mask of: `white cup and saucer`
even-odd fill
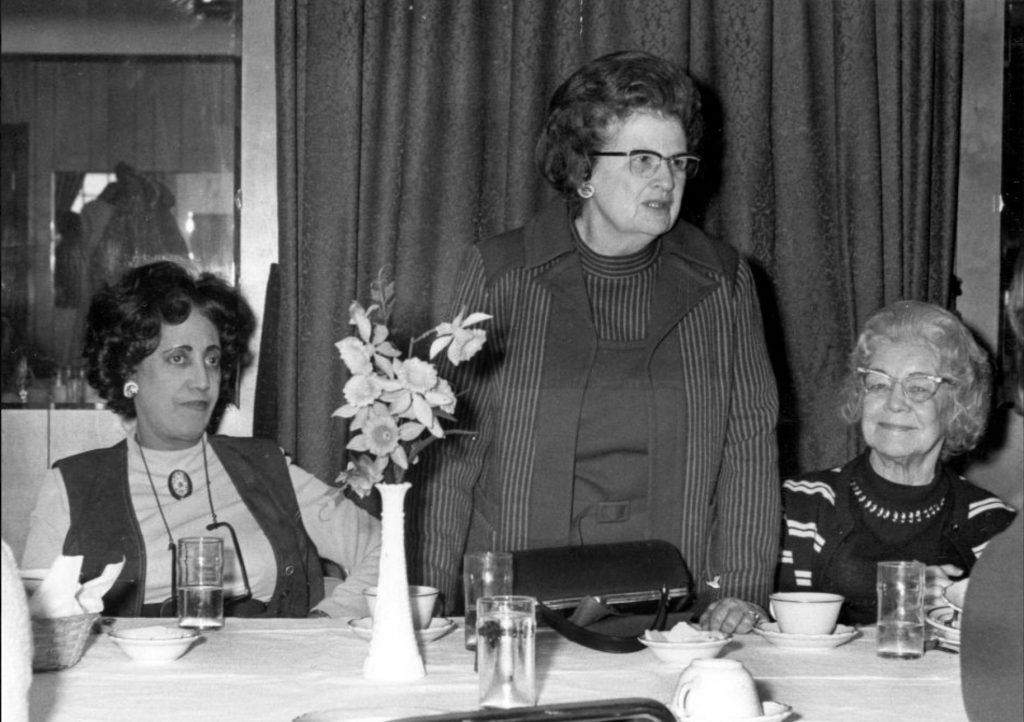
[[[712,658],[708,659],[694,659],[680,676],[669,707],[682,722],[783,722],[793,711],[790,706],[771,701],[761,702],[754,679],[741,662],[731,659]]]
[[[434,615],[439,593],[438,588],[422,585],[409,585],[410,610],[414,629],[417,639],[421,643],[430,642],[447,634],[457,626],[452,620]],[[370,587],[362,591],[371,616],[352,620],[348,624],[349,628],[358,636],[367,640],[372,637],[373,617],[376,609],[377,587]]]
[[[829,649],[845,643],[859,635],[859,631],[854,627],[836,624],[845,597],[837,594],[821,592],[778,592],[770,595],[769,609],[776,622],[762,622],[753,630],[775,646],[805,649]]]

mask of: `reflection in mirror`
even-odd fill
[[[121,162],[113,173],[61,171],[54,174],[54,245],[53,264],[55,357],[58,361],[57,378],[74,378],[73,364],[83,345],[82,331],[89,300],[104,283],[113,282],[129,267],[164,258],[216,273],[226,279],[235,279],[234,256],[233,174],[229,173],[176,173],[140,172]],[[66,403],[67,391],[56,385],[54,402]]]
[[[240,71],[235,22],[183,16],[179,2],[174,12],[141,12],[159,5],[155,0],[116,5],[122,17],[105,16],[103,23],[133,54],[121,55],[114,40],[100,50],[84,48],[76,55],[8,51],[9,26],[15,47],[31,47],[34,32],[45,46],[47,23],[11,24],[5,2],[2,80],[3,163],[2,348],[3,402],[38,404],[94,401],[81,382],[83,323],[91,292],[132,265],[161,257],[176,258],[236,282],[237,232],[236,207]],[[208,44],[175,51],[168,37]],[[78,11],[105,4],[59,3]],[[209,48],[218,38],[228,41],[222,51]],[[155,55],[140,54],[147,37]],[[77,18],[63,17],[61,34]]]

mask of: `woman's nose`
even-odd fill
[[[192,374],[192,382],[194,387],[198,389],[205,390],[209,388],[211,384],[211,370],[204,364],[199,364],[196,371]]]
[[[655,174],[655,181],[657,185],[669,189],[673,189],[679,181],[673,173],[667,160],[663,160],[659,166]]]
[[[901,410],[907,408],[909,405],[903,390],[902,384],[893,382],[889,389],[887,397],[887,406],[892,409]]]

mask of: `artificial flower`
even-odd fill
[[[483,347],[486,339],[486,332],[480,329],[468,329],[472,325],[490,319],[492,315],[476,312],[464,317],[465,309],[451,322],[445,322],[438,325],[435,329],[437,336],[430,349],[430,358],[434,358],[442,350],[447,347],[449,361],[456,366],[472,357]]]
[[[414,343],[432,334],[437,335],[429,350],[430,360],[447,348],[447,357],[454,366],[468,360],[482,348],[486,340],[486,331],[469,327],[491,318],[489,314],[460,312],[453,321],[442,323],[409,343],[409,354],[405,359],[389,340],[388,321],[394,294],[393,283],[386,282],[381,274],[371,286],[371,305],[365,308],[355,300],[349,307],[349,321],[357,332],[334,344],[350,376],[343,388],[345,403],[333,412],[334,416],[350,419],[349,429],[354,433],[345,448],[356,454],[336,480],[340,485],[333,493],[349,488],[361,496],[369,494],[375,484],[388,481],[401,482],[409,466],[427,445],[450,434],[471,433],[459,430],[446,430],[439,422],[454,419],[456,396],[449,383],[440,377],[434,364],[411,355]]]

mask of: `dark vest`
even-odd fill
[[[64,555],[83,555],[80,581],[96,578],[106,565],[126,559],[118,580],[104,597],[104,614],[114,616],[140,616],[144,599],[146,563],[145,548],[130,496],[127,468],[127,441],[122,441],[110,448],[94,450],[60,460],[54,466],[61,471],[69,499],[71,524],[64,546]],[[275,554],[277,573],[275,589],[267,607],[266,616],[303,617],[324,597],[322,573],[316,549],[305,531],[284,456],[272,440],[215,436],[208,440],[247,507],[270,542]]]

